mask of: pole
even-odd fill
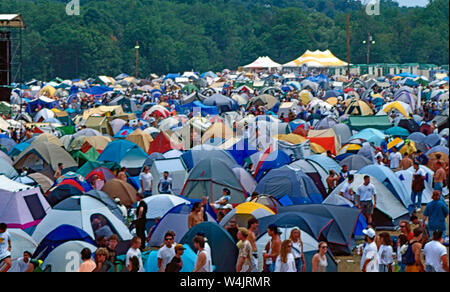
[[[138,77],[138,70],[139,54],[139,43],[137,40],[136,44],[136,48],[135,46],[136,52],[136,80]]]
[[[350,80],[351,75],[350,70],[350,13],[347,13],[347,65],[347,73]]]
[[[367,49],[367,65],[371,64],[370,63],[370,52],[371,36],[369,32],[368,34]]]

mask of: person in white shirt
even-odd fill
[[[172,260],[176,253],[175,252],[174,238],[171,233],[166,233],[165,236],[164,240],[165,242],[164,246],[159,249],[157,259],[158,257],[158,268],[159,268],[158,272],[165,272],[167,264]]]
[[[392,241],[391,237],[388,232],[384,232],[379,235],[379,236],[381,240],[381,244],[379,248],[378,254],[379,260],[379,272],[392,272],[392,266],[394,262],[393,256],[393,252]]]
[[[32,262],[31,261],[32,256],[30,252],[26,251],[23,253],[23,257],[19,258],[15,261],[16,268],[15,272],[21,272],[19,273],[29,272],[33,272],[34,270],[34,266]],[[12,271],[12,270],[13,269],[9,270]]]
[[[196,263],[193,272],[212,272],[212,264],[211,257],[210,257],[205,249],[205,240],[203,236],[197,236],[199,235],[195,236],[193,240],[195,249],[197,249],[198,250]]]
[[[139,272],[145,272],[142,259],[142,255],[140,250],[141,244],[141,238],[140,238],[136,236],[132,238],[131,246],[126,255],[126,265],[128,268],[130,261],[130,259],[135,256],[139,259]]]
[[[149,168],[148,166],[144,166],[143,172],[140,175],[140,180],[141,190],[143,194],[144,198],[148,197],[152,195],[153,185],[153,179],[152,175],[149,170]]]
[[[372,219],[373,211],[376,207],[376,190],[374,185],[370,183],[370,176],[366,175],[364,178],[364,183],[358,187],[356,193],[357,197],[356,204],[358,208],[362,210],[362,212],[366,219],[368,224],[372,226]]]
[[[379,272],[378,255],[378,251],[377,246],[375,242],[376,232],[371,228],[362,230],[364,231],[366,244],[363,251],[360,266],[361,272]]]
[[[282,242],[281,246],[280,253],[276,260],[274,272],[297,272],[296,266],[295,263],[295,259],[292,253],[292,243],[290,240],[286,240]]]
[[[4,223],[0,223],[0,272],[6,272],[10,269],[12,265],[11,256],[11,238],[7,230],[7,225]]]
[[[341,189],[339,194],[345,198],[349,200],[353,203],[354,203],[354,193],[351,185],[354,181],[354,175],[350,174],[346,182],[344,182],[343,186]]]
[[[394,171],[399,169],[400,167],[400,163],[402,159],[402,156],[400,152],[399,153],[397,147],[394,147],[393,150],[393,154],[392,152],[389,156],[390,168]]]
[[[449,272],[447,249],[442,243],[442,231],[437,230],[433,232],[433,240],[427,243],[424,248],[423,251],[425,257],[426,271],[429,272]]]

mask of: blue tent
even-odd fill
[[[371,128],[367,128],[360,131],[356,134],[352,136],[349,140],[350,141],[354,139],[363,139],[369,142],[373,142],[375,146],[380,146],[381,144],[384,140],[386,136],[383,132],[377,129]]]
[[[319,164],[323,168],[327,170],[333,170],[337,173],[341,173],[340,172],[342,168],[336,161],[326,156],[322,155],[313,155],[309,157],[308,156],[307,160],[311,160]]]
[[[58,102],[53,100],[51,101],[48,99],[44,100],[41,98],[39,98],[35,100],[29,102],[26,109],[26,112],[29,114],[35,113],[38,108],[40,107],[41,109],[43,108],[52,109],[56,107],[56,108],[60,109]]]
[[[410,192],[406,189],[404,185],[392,170],[385,166],[379,165],[368,165],[359,170],[357,173],[370,175],[374,177],[389,189],[396,198],[407,208],[412,204]]]
[[[182,76],[178,73],[170,73],[166,75],[163,80],[165,81],[165,80],[169,79],[176,80],[174,79]]]
[[[408,137],[410,134],[410,132],[406,129],[402,127],[392,127],[386,130],[385,131],[386,134],[389,135],[397,137]]]
[[[132,142],[125,140],[117,140],[108,144],[108,145],[103,151],[97,159],[97,161],[110,162],[115,162],[119,164],[123,167],[126,167],[132,169],[141,169],[144,163],[148,156],[139,146]]]
[[[97,96],[102,95],[107,92],[112,91],[114,91],[114,89],[110,87],[102,86],[95,86],[87,89],[83,89],[82,91],[88,94],[94,95]]]
[[[220,113],[231,111],[235,111],[239,109],[239,106],[237,102],[231,98],[223,95],[219,94],[216,93],[204,100],[203,103],[204,104],[208,106],[216,106]]]
[[[275,150],[266,157],[262,159],[264,159],[264,160],[260,166],[258,167],[256,177],[255,176],[256,181],[260,181],[268,171],[279,168],[288,164],[292,162],[290,156],[283,151],[281,150]]]
[[[181,157],[189,171],[202,160],[210,158],[215,159],[220,159],[232,169],[237,164],[235,160],[232,155],[228,152],[222,149],[212,146],[202,145],[200,146],[196,146],[188,151],[182,154]]]
[[[175,232],[175,242],[180,242],[184,235],[189,231],[188,224],[188,217],[192,209],[193,204],[182,203],[174,207],[164,215],[154,229],[151,237],[149,243],[150,246],[155,246],[159,247],[164,241],[164,237],[167,231],[172,230]],[[208,209],[206,210],[208,221],[211,222],[216,222],[212,215]]]
[[[52,190],[51,191],[47,197],[47,200],[52,207],[56,206],[56,205],[64,200],[69,197],[83,194],[79,189],[71,185],[65,184],[67,185],[62,185],[58,186]]]
[[[230,148],[226,149],[233,157],[239,165],[243,165],[244,164],[244,160],[253,154],[258,152],[257,147],[253,145],[249,144],[249,143],[248,139],[243,138],[232,146]]]
[[[195,268],[196,261],[197,257],[197,255],[191,248],[188,244],[183,245],[185,249],[183,254],[181,257],[183,264],[183,266],[180,272],[192,272]],[[145,273],[146,272],[158,272],[159,268],[158,267],[158,251],[156,250],[152,250],[148,255],[147,259],[144,264]]]
[[[404,72],[396,75],[394,76],[403,77],[416,78],[419,76],[410,73],[408,72]]]
[[[92,238],[84,231],[74,226],[65,224],[59,226],[48,234],[40,243],[33,255],[34,259],[44,260],[53,250],[64,243],[71,241],[83,241],[90,244],[96,246],[96,244]]]
[[[193,238],[200,232],[206,236],[207,242],[211,249],[212,263],[216,268],[216,272],[236,272],[236,264],[239,251],[233,238],[222,226],[214,222],[204,222],[195,226],[186,233],[180,241],[181,244],[188,244],[194,250]]]
[[[261,180],[256,187],[255,191],[261,194],[267,194],[279,198],[288,195],[291,201],[297,204],[318,204],[322,203],[323,199],[321,194],[314,182],[307,174],[300,170],[294,169],[288,166],[287,166],[269,171]]]
[[[208,106],[204,104],[199,101],[196,101],[189,103],[179,107],[181,109],[177,112],[186,112],[188,109],[191,113],[195,107],[197,110],[200,109],[202,116],[211,115],[211,116],[218,115],[219,113],[219,111],[217,107],[215,106]]]

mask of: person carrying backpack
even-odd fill
[[[402,257],[402,262],[406,267],[404,272],[425,272],[425,268],[421,260],[422,239],[423,235],[423,229],[419,227],[413,230],[414,238],[408,242],[408,248],[406,252]]]

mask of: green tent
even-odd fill
[[[183,237],[180,242],[182,244],[188,244],[194,250],[193,239],[197,233],[201,232],[205,234],[209,245],[211,248],[212,264],[216,267],[215,272],[235,272],[238,254],[239,252],[232,236],[223,227],[216,223],[210,222],[203,222],[190,229]]]
[[[87,161],[83,166],[76,171],[76,173],[81,175],[85,177],[94,169],[100,167],[104,167],[109,169],[113,171],[120,169],[120,165],[114,162],[105,162],[91,161]]]
[[[77,161],[78,165],[82,166],[85,162],[90,161],[96,161],[99,155],[100,155],[95,149],[91,147],[88,151],[84,153],[80,150],[76,151],[72,153],[72,157]]]
[[[4,102],[0,102],[0,114],[3,115],[11,115],[12,111],[12,108],[5,103]]]
[[[182,90],[188,92],[189,94],[193,92],[194,91],[199,92],[199,90],[195,85],[191,84],[186,84],[188,85],[184,86]]]
[[[373,116],[350,116],[349,119],[349,125],[353,131],[354,130],[360,131],[366,128],[373,128],[384,131],[392,127],[392,125],[389,121],[389,119],[387,115],[378,115]]]
[[[59,127],[55,129],[58,130],[59,130],[63,136],[67,135],[71,135],[75,134],[76,130],[75,132],[75,127],[73,126],[65,126],[63,127]]]

